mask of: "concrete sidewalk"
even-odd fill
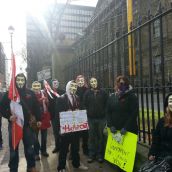
[[[52,154],[52,149],[55,147],[51,146],[48,148],[48,152],[50,156],[48,158],[42,157],[41,156],[41,160],[36,162],[36,166],[39,171],[40,172],[57,172],[58,156],[58,154]],[[81,155],[81,162],[88,166],[89,168],[88,172],[116,172],[115,168],[109,164],[105,162],[101,164],[97,162],[96,161],[90,164],[88,164],[86,160],[87,160],[85,156],[83,155]],[[20,172],[26,172],[26,161],[24,156],[23,153],[20,153],[19,171]],[[4,164],[3,162],[0,166],[0,172],[7,172],[9,171],[8,166],[8,158],[6,157],[3,158],[7,159],[4,161],[3,159]],[[74,170],[73,168],[70,160],[67,160],[67,171],[70,172],[80,172],[83,170]],[[6,156],[9,154],[5,151],[0,152],[2,153],[6,152],[5,154]],[[20,150],[21,152],[23,151],[21,150]]]
[[[58,158],[58,153],[56,154],[52,154],[52,150],[54,149],[54,138],[52,133],[52,129],[49,129],[48,131],[47,146],[47,152],[49,153],[49,157],[47,158],[41,156],[41,160],[36,162],[36,166],[39,171],[40,172],[57,172]],[[0,151],[0,172],[9,172],[8,163],[9,159],[8,136],[8,132],[7,125],[8,127],[8,122],[3,120],[3,129],[2,127],[3,135],[3,140],[4,142],[3,146],[3,150]],[[88,172],[117,172],[117,170],[115,170],[115,167],[110,165],[110,164],[105,162],[101,164],[97,162],[96,161],[90,164],[87,163],[87,157],[85,156],[81,153],[81,162],[88,166],[89,168]],[[20,159],[19,164],[19,168],[18,172],[26,172],[26,162],[23,149],[23,144],[21,141],[19,148],[19,155]],[[83,170],[73,170],[73,168],[70,160],[67,160],[67,171],[70,172],[80,172]]]

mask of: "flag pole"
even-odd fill
[[[11,58],[12,62],[11,60],[12,72],[12,77],[11,75],[12,83],[12,92],[13,96],[12,94],[13,100],[14,101],[16,95],[15,94],[15,90],[14,92],[15,84],[14,86],[15,82],[15,79],[14,81],[15,77],[15,73],[14,70],[16,70],[12,68],[14,68],[14,61],[13,46],[13,38],[14,28],[13,26],[9,26],[8,29],[10,35],[11,45]],[[12,124],[13,138],[12,137],[14,144],[15,146],[16,144],[16,142],[15,137],[16,139],[15,130],[15,121],[13,121]],[[15,109],[13,109],[13,112],[15,112]],[[14,146],[13,148],[15,149]]]

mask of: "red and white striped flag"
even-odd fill
[[[53,99],[53,97],[51,96],[51,93],[53,93],[56,97],[60,97],[60,95],[56,91],[52,90],[52,89],[46,80],[44,80],[44,86],[45,86],[45,88],[50,97]],[[52,92],[50,93],[50,92]]]
[[[10,109],[12,114],[16,115],[16,121],[12,123],[12,145],[15,151],[16,148],[23,136],[23,131],[24,119],[22,106],[19,104],[20,100],[20,97],[15,84],[16,66],[14,53],[13,55],[12,53],[12,75],[9,89],[8,98],[11,100],[10,105]]]

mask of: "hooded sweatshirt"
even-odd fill
[[[70,93],[70,85],[72,81],[69,81],[66,86],[66,93],[61,96],[61,97],[57,99],[56,106],[56,114],[60,113],[59,112],[71,110],[73,111],[77,109],[80,109],[79,103],[79,99],[77,95],[75,94],[72,96]]]
[[[30,115],[31,113],[35,116],[37,121],[41,121],[41,114],[38,102],[36,97],[33,91],[30,90],[26,88],[26,83],[25,81],[25,86],[24,84],[23,88],[18,88],[17,85],[16,85],[18,92],[20,96],[20,103],[22,106],[24,117],[24,126],[28,126],[29,125]],[[11,115],[12,115],[10,111],[10,104],[11,100],[8,97],[8,90],[4,95],[0,103],[1,106],[0,111],[1,112],[3,117],[8,119],[8,121]],[[23,76],[25,77],[24,74]],[[26,81],[26,77],[25,80]]]

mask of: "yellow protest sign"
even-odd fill
[[[108,137],[105,154],[105,159],[113,164],[117,165],[119,167],[123,170],[127,172],[132,172],[133,170],[134,163],[135,159],[136,150],[137,142],[137,135],[129,132],[126,133],[124,137],[123,135],[123,141],[120,143],[119,143],[115,140],[119,140],[116,136],[120,135],[118,130],[117,135],[116,135],[110,132],[110,130],[108,127]]]

